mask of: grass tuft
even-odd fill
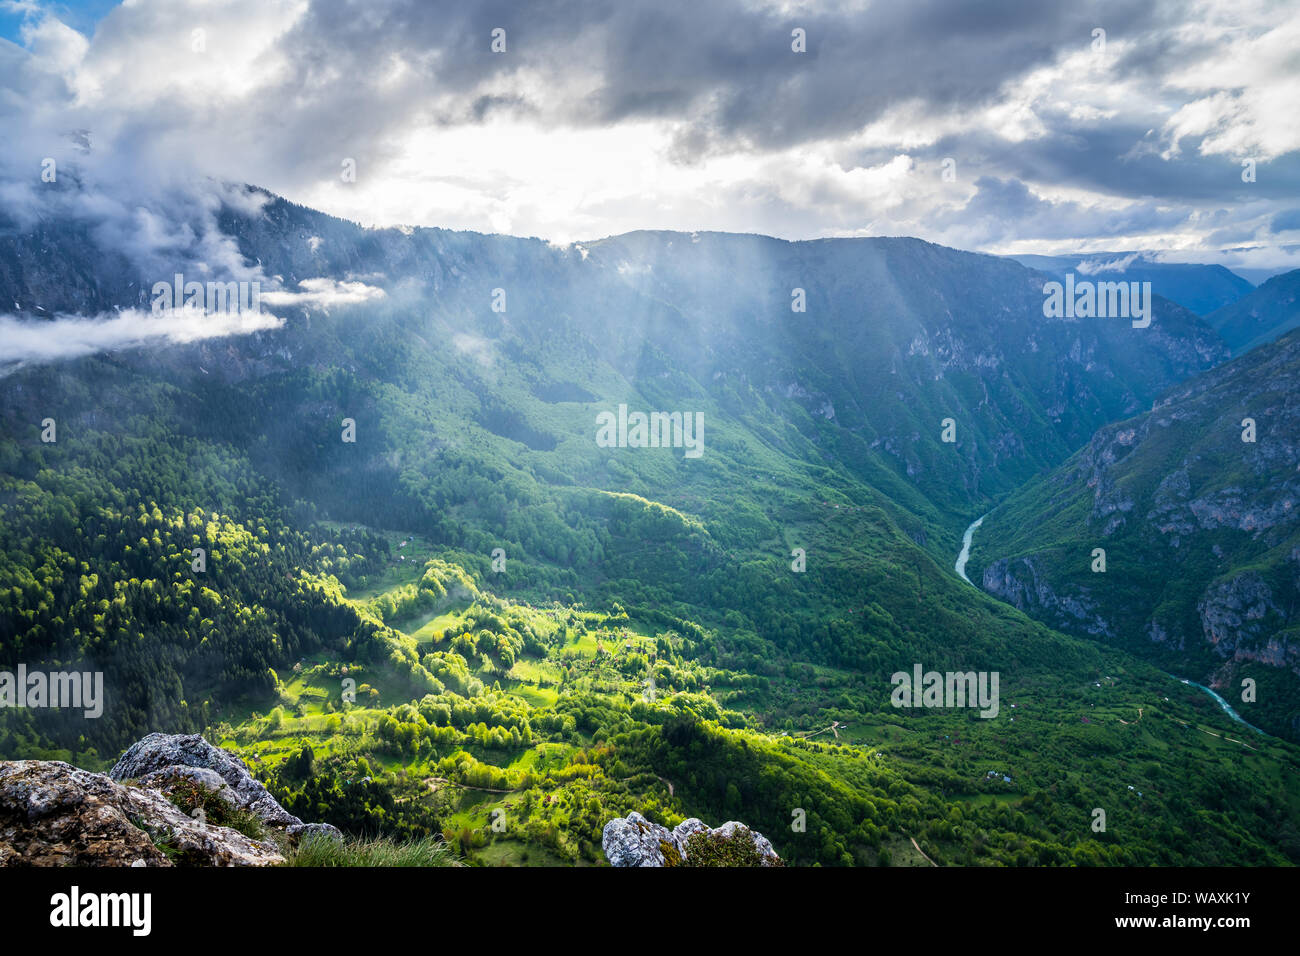
[[[316,834],[304,838],[297,847],[287,853],[287,865],[298,867],[438,867],[463,865],[450,847],[442,839],[430,837],[415,840],[399,841],[383,838],[345,842],[324,835]]]
[[[267,837],[266,827],[257,815],[250,811],[230,804],[224,799],[200,784],[186,778],[176,778],[169,782],[167,796],[172,803],[188,815],[193,816],[196,809],[203,811],[205,821],[209,824],[233,829],[251,839],[261,840]]]

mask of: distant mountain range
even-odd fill
[[[1213,264],[1175,263],[1157,261],[1145,254],[1136,252],[1105,252],[1083,255],[1060,256],[1016,255],[1007,257],[1033,268],[1059,278],[1072,271],[1081,278],[1094,276],[1111,281],[1122,279],[1126,281],[1151,282],[1153,292],[1182,306],[1199,315],[1204,315],[1235,302],[1252,291],[1255,285],[1221,265]]]
[[[517,379],[518,399],[484,391],[477,418],[539,447],[588,437],[587,411],[550,422],[560,410],[542,397],[567,389],[587,402],[680,403],[687,395],[720,408],[784,452],[849,470],[914,513],[957,524],[966,512],[1064,458],[1105,422],[1141,411],[1163,389],[1226,358],[1226,351],[1207,323],[1170,301],[1157,298],[1153,327],[1136,331],[1124,320],[1043,319],[1041,278],[1005,259],[953,250],[909,238],[790,242],[754,236],[642,232],[561,248],[539,241],[432,229],[370,230],[276,199],[256,218],[229,209],[221,222],[244,256],[293,289],[301,278],[362,276],[388,291],[387,322],[428,335],[431,361],[448,361],[447,344],[472,340],[508,366],[493,378]],[[149,307],[152,276],[135,276],[126,261],[74,228],[50,226],[0,244],[0,297],[23,304],[24,314],[99,313],[118,307]],[[313,326],[299,313],[283,331],[195,346],[203,367],[225,379],[253,378],[299,366],[304,355],[331,361]],[[494,288],[507,291],[508,312],[490,310]],[[482,363],[456,363],[458,377],[483,375]],[[416,298],[424,305],[419,326],[401,308]],[[945,418],[958,426],[954,445],[940,441]],[[192,376],[193,358],[181,349],[174,359]],[[807,311],[791,309],[798,288]]]
[[[1079,279],[1094,278],[1099,281],[1151,282],[1153,292],[1202,316],[1221,336],[1234,355],[1239,355],[1300,325],[1300,270],[1273,275],[1258,286],[1220,265],[1157,262],[1142,253],[1098,253],[1084,256],[1017,255],[1008,257],[1026,266],[1051,275],[1059,281],[1069,272]]]

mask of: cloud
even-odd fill
[[[277,290],[261,293],[261,301],[271,306],[308,305],[325,308],[332,306],[362,304],[384,298],[385,290],[357,281],[339,281],[328,278],[311,278],[298,281],[299,292]]]
[[[1079,274],[1089,275],[1113,272],[1124,272],[1136,261],[1144,257],[1139,253],[1134,253],[1123,257],[1106,260],[1102,259],[1085,260],[1078,263],[1075,269]]]
[[[1164,81],[1167,86],[1198,95],[1183,105],[1162,126],[1170,154],[1179,154],[1183,139],[1195,139],[1198,152],[1205,156],[1250,157],[1264,162],[1300,150],[1300,126],[1283,118],[1292,115],[1300,89],[1300,73],[1296,65],[1296,51],[1300,46],[1300,20],[1294,8],[1284,4],[1255,7],[1270,16],[1279,15],[1277,24],[1264,32],[1243,27],[1240,16],[1227,16],[1227,11],[1209,5],[1207,20],[1195,31],[1201,40],[1200,54],[1194,62],[1173,63]]]
[[[471,357],[485,367],[492,365],[494,358],[494,351],[492,343],[483,337],[469,333],[459,332],[452,336],[452,344],[459,354]]]
[[[7,373],[24,364],[70,359],[101,352],[163,344],[178,345],[206,339],[280,328],[285,321],[269,313],[241,312],[206,313],[200,309],[187,308],[160,312],[133,310],[93,317],[57,316],[50,320],[29,320],[10,315],[0,315],[0,368]]]
[[[1298,95],[1300,23],[1284,6],[1255,0],[1061,5],[1022,0],[995,5],[929,0],[897,4],[666,0],[505,2],[138,0],[111,10],[87,41],[46,8],[32,8],[21,49],[0,40],[0,118],[16,146],[0,157],[0,209],[27,226],[50,216],[79,216],[105,247],[123,251],[147,276],[179,259],[235,279],[256,276],[220,228],[220,208],[249,198],[227,182],[259,184],[290,198],[370,225],[410,223],[538,235],[561,242],[644,228],[756,231],[789,238],[899,233],[991,251],[1105,248],[1209,248],[1213,242],[1273,244],[1269,224],[1300,192],[1300,126],[1285,121]],[[53,158],[76,190],[47,190],[38,178],[43,158]],[[1240,179],[1240,157],[1257,159],[1260,177],[1249,186]],[[792,28],[807,30],[807,53],[791,51]],[[495,28],[507,31],[506,53],[489,49]],[[946,157],[956,161],[956,182],[939,178]],[[355,183],[340,178],[343,160],[356,162]],[[73,130],[89,130],[90,152],[77,145]]]
[[[1300,208],[1292,208],[1277,213],[1272,219],[1269,225],[1270,230],[1274,233],[1279,233],[1300,230]]]

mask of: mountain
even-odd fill
[[[1045,319],[1041,276],[1015,263],[905,239],[787,242],[755,236],[643,232],[571,245],[432,229],[368,230],[265,195],[220,212],[221,234],[244,262],[279,280],[281,327],[13,366],[0,379],[0,646],[31,668],[103,672],[106,702],[101,719],[48,708],[0,712],[0,756],[66,760],[91,769],[146,732],[197,733],[243,756],[286,812],[400,839],[443,835],[475,862],[600,862],[603,826],[634,811],[670,829],[687,818],[745,820],[791,864],[1099,864],[1300,860],[1299,807],[1284,782],[1297,754],[1286,741],[1240,742],[1212,700],[1127,653],[1054,631],[961,581],[950,569],[962,528],[997,496],[1063,461],[1108,421],[1145,411],[1159,393],[1222,362],[1227,348],[1201,318],[1158,298],[1149,328],[1121,319]],[[21,330],[77,339],[54,313],[133,317],[157,282],[204,264],[185,260],[149,273],[71,224],[6,236],[3,296],[21,304]],[[894,706],[892,676],[917,668],[1000,676],[1002,708]],[[697,447],[621,447],[599,439],[598,421],[620,407],[704,422]],[[1095,806],[1115,807],[1108,833],[1086,825]]]
[[[1153,292],[1182,306],[1199,315],[1205,315],[1236,302],[1255,288],[1250,281],[1218,264],[1176,263],[1156,261],[1141,253],[1129,252],[1063,256],[1017,255],[1008,257],[1026,266],[1049,274],[1059,279],[1072,272],[1080,278],[1098,276],[1108,281],[1151,282]]]
[[[1271,277],[1255,290],[1234,303],[1226,305],[1207,316],[1207,321],[1219,332],[1234,354],[1239,355],[1263,343],[1271,341],[1291,329],[1300,325],[1300,269]]]
[[[1045,319],[1040,277],[1005,260],[903,239],[828,240],[792,243],[752,235],[640,233],[561,248],[541,242],[430,229],[368,230],[277,199],[255,216],[228,209],[221,224],[245,258],[293,286],[310,277],[368,276],[388,293],[380,324],[412,362],[447,362],[446,341],[458,352],[453,380],[478,377],[466,413],[537,451],[568,436],[589,452],[596,402],[719,401],[719,421],[734,417],[782,452],[851,472],[933,526],[957,531],[970,512],[1076,449],[1104,422],[1143,410],[1162,389],[1227,357],[1219,337],[1193,314],[1157,297],[1151,328],[1135,329],[1122,319]],[[60,237],[45,230],[9,240],[14,260],[0,293],[32,311],[92,313],[148,304],[153,275],[136,278],[74,230]],[[194,376],[192,357],[219,379],[256,381],[330,349],[306,315],[295,315],[284,332],[257,335],[258,356],[228,370],[220,359],[227,342],[184,353],[179,375]],[[492,289],[504,290],[507,312],[491,311]],[[956,443],[940,441],[945,418],[956,423]],[[802,290],[807,312],[792,312],[794,289]],[[571,366],[575,347],[589,368]],[[478,350],[468,367],[458,359]]]
[[[994,509],[977,531],[970,566],[988,591],[1062,630],[1089,636],[1147,658],[1163,668],[1214,687],[1252,723],[1274,734],[1300,737],[1300,406],[1300,332],[1295,332],[1171,389],[1145,414],[1106,426],[1065,464],[1028,484]],[[1242,702],[1242,682],[1247,678],[1257,683],[1257,700]],[[1105,573],[1094,569],[1097,548],[1105,549]]]

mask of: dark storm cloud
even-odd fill
[[[1292,208],[1278,214],[1271,221],[1270,226],[1271,232],[1278,233],[1294,230],[1300,230],[1300,208]]]
[[[1240,161],[1234,156],[1186,154],[1174,162],[1160,157],[1148,126],[1116,121],[1083,125],[1071,123],[1065,118],[1040,115],[1048,130],[1045,135],[1020,142],[1008,142],[992,130],[972,129],[940,139],[931,146],[912,151],[920,162],[938,162],[941,157],[953,156],[961,166],[970,169],[993,168],[1001,175],[1029,182],[1084,189],[1127,199],[1154,197],[1180,202],[1282,200],[1300,195],[1300,153],[1257,163],[1255,183],[1243,183]],[[876,151],[872,157],[878,159],[884,152]]]
[[[1187,223],[1188,211],[1178,208],[1165,208],[1153,203],[1137,203],[1119,209],[1090,207],[1074,201],[1050,201],[1033,194],[1022,181],[982,177],[975,182],[976,193],[968,203],[959,209],[935,215],[934,221],[937,228],[962,228],[984,245],[1028,238],[1051,240],[1068,239],[1082,235],[1092,237],[1121,236],[1172,231]]]
[[[292,148],[279,158],[300,175],[341,152],[380,162],[388,150],[385,134],[417,118],[440,125],[476,124],[503,112],[569,125],[596,127],[650,117],[675,124],[670,159],[686,165],[713,154],[781,149],[807,142],[847,137],[902,103],[912,103],[917,119],[969,109],[971,126],[914,155],[935,161],[951,155],[999,177],[1100,191],[1121,197],[1194,203],[1243,199],[1239,165],[1231,156],[1186,154],[1170,163],[1156,127],[1182,102],[1153,96],[1146,114],[1086,121],[1046,108],[1038,113],[1046,133],[1026,141],[1008,141],[999,129],[981,125],[982,110],[997,102],[1006,85],[1074,50],[1089,50],[1094,27],[1102,27],[1116,52],[1107,80],[1158,82],[1166,72],[1218,47],[1176,28],[1189,14],[1183,6],[1140,3],[1052,4],[1039,2],[959,3],[935,0],[785,12],[732,0],[705,4],[692,0],[655,2],[427,3],[405,0],[389,3],[315,3],[283,40],[294,68],[281,87],[283,100],[294,103]],[[1247,194],[1254,199],[1294,195],[1300,187],[1300,161],[1277,159]],[[488,53],[491,32],[499,26],[507,31],[507,54]],[[808,53],[792,54],[790,32],[797,26],[807,31]],[[401,63],[401,80],[385,81],[385,71]]]
[[[899,102],[914,98],[944,109],[987,102],[1005,82],[1054,59],[1067,47],[1086,49],[1098,24],[1117,37],[1148,28],[1161,18],[1146,4],[1055,5],[1034,1],[975,4],[933,0],[784,13],[734,0],[582,3],[548,0],[531,4],[402,2],[314,4],[286,39],[296,69],[286,88],[296,90],[298,106],[345,113],[343,106],[379,86],[385,66],[399,60],[412,70],[409,108],[419,110],[421,95],[435,117],[447,122],[473,120],[481,111],[472,99],[449,111],[432,106],[451,93],[468,93],[493,82],[511,82],[523,75],[548,81],[511,87],[512,101],[565,123],[600,125],[643,116],[682,122],[681,143],[687,152],[744,145],[772,148],[851,133]],[[492,29],[507,30],[508,53],[497,57],[486,53]],[[807,30],[807,54],[791,52],[791,30]],[[566,85],[571,77],[585,78],[577,90]],[[351,119],[382,123],[383,115]]]

